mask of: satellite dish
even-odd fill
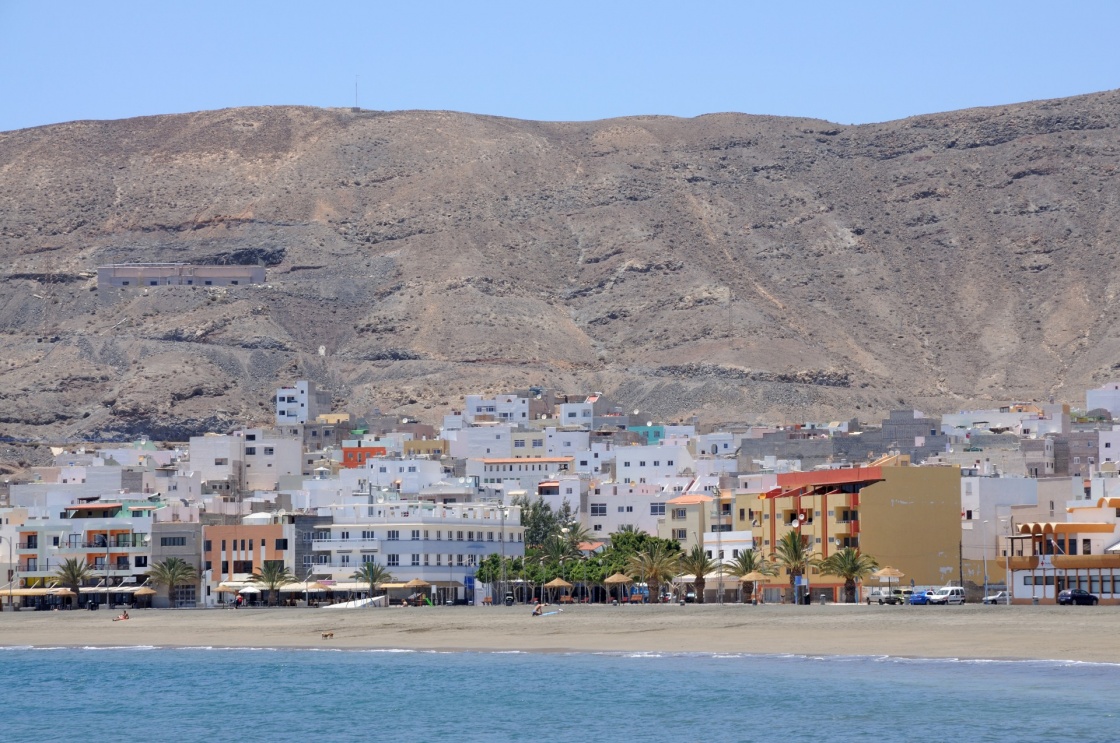
[[[325,356],[326,354],[326,349],[324,345],[320,345],[318,349],[318,355],[321,356]]]
[[[652,427],[652,421],[647,421],[646,424],[647,427]]]
[[[383,495],[378,495],[376,499],[377,503],[382,504],[385,502],[385,496]]]

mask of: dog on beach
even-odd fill
[[[322,638],[325,639],[333,639],[335,633],[331,632],[323,632],[322,634]]]

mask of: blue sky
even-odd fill
[[[700,2],[581,2],[376,2],[212,2],[0,0],[0,131],[80,119],[105,119],[261,104],[353,106],[356,75],[361,107],[377,109],[446,109],[543,120],[583,120],[635,114],[695,115],[720,111],[816,117],[843,123],[882,121],[923,113],[1081,94],[1120,87],[1115,38],[1120,19],[1120,2],[948,1],[844,2]]]

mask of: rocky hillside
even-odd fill
[[[351,411],[378,406],[435,420],[466,394],[539,384],[572,392],[598,390],[666,420],[697,413],[709,421],[875,416],[900,403],[936,411],[1006,399],[1082,400],[1084,388],[1120,373],[1117,248],[1120,93],[1111,93],[933,115],[876,125],[846,127],[816,120],[718,114],[689,119],[642,117],[584,123],[540,123],[443,112],[359,112],[297,108],[251,108],[105,122],[78,122],[0,134],[0,435],[45,441],[148,435],[172,439],[268,418],[270,392],[279,382],[314,378]],[[96,285],[97,265],[137,261],[266,263],[265,286],[113,289]]]

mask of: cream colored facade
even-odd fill
[[[960,533],[960,472],[958,467],[913,467],[906,457],[897,457],[872,466],[779,474],[777,487],[765,493],[736,493],[733,509],[734,528],[752,531],[755,547],[771,559],[779,540],[789,531],[797,530],[813,556],[823,559],[848,546],[874,557],[881,566],[890,565],[905,573],[904,582],[919,585],[941,585],[958,578]],[[835,577],[823,576],[814,568],[809,571],[810,590],[814,599],[823,594],[832,601],[840,599],[843,582]],[[784,570],[766,586],[768,600],[774,600],[789,584],[789,573]]]

